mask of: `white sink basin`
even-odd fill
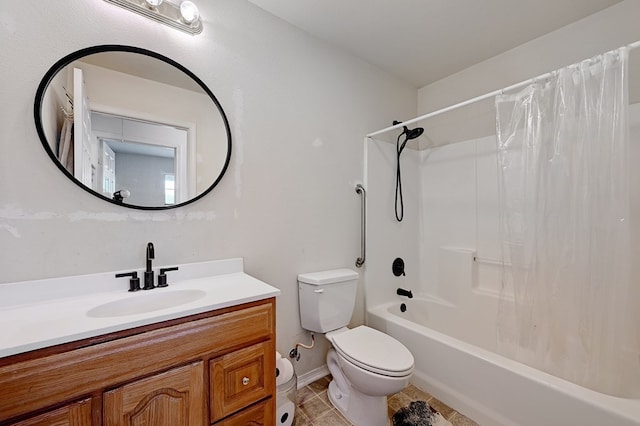
[[[101,318],[118,317],[143,313],[170,308],[192,302],[202,298],[207,294],[205,291],[194,289],[185,289],[183,290],[164,291],[162,290],[148,290],[152,293],[135,294],[130,297],[108,302],[93,308],[86,313],[90,317]]]

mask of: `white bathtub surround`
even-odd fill
[[[416,358],[416,368],[412,381],[441,400],[482,424],[505,425],[640,425],[640,399],[614,397],[598,393],[539,371],[496,354],[496,318],[499,304],[501,258],[500,254],[496,149],[494,136],[476,139],[424,152],[419,171],[407,168],[407,172],[419,176],[419,186],[407,179],[405,191],[415,190],[423,194],[414,208],[422,214],[411,235],[408,223],[414,215],[408,208],[401,230],[393,222],[393,145],[383,142],[369,141],[368,223],[377,224],[369,227],[368,239],[379,245],[368,244],[368,259],[365,273],[368,309],[367,324],[394,336],[409,348]],[[632,162],[640,156],[640,103],[631,107]],[[399,303],[405,303],[416,324],[401,318],[378,320],[388,302],[393,300],[399,315]],[[393,277],[390,264],[398,253],[405,259],[407,277]],[[396,287],[412,289],[416,297],[409,299],[395,295]],[[634,215],[640,214],[639,191],[634,191],[631,206]],[[640,168],[631,168],[632,182],[640,182]],[[640,241],[640,229],[634,227],[631,232],[635,242]],[[474,253],[477,260],[469,262],[466,252]],[[420,152],[410,151],[407,155],[419,156]],[[424,302],[426,307],[413,307]]]
[[[640,308],[640,301],[628,297],[633,280],[630,274],[630,252],[628,101],[627,64],[629,49],[621,48],[559,70],[547,79],[533,83],[518,93],[496,97],[500,200],[500,211],[502,220],[503,258],[510,264],[503,269],[502,281],[507,298],[501,304],[498,326],[499,352],[526,364],[598,391],[619,396],[640,396],[640,346],[636,336],[639,322],[635,314]]]
[[[232,259],[179,265],[179,270],[167,273],[169,287],[128,292],[128,278],[115,278],[115,274],[123,271],[22,282],[0,284],[0,358],[28,351],[191,315],[277,296],[281,291],[244,273],[243,259]],[[151,306],[151,310],[137,312],[136,307]]]
[[[640,425],[640,399],[608,396],[552,376],[496,354],[496,318],[498,310],[501,266],[498,203],[499,198],[495,136],[472,140],[423,152],[420,170],[406,171],[419,176],[421,198],[415,209],[421,212],[420,225],[413,229],[413,240],[407,237],[408,229],[397,230],[392,218],[393,146],[385,142],[369,141],[368,154],[369,222],[375,222],[377,228],[370,227],[369,239],[383,243],[368,248],[367,284],[368,324],[394,336],[408,347],[416,358],[416,368],[412,381],[438,398],[482,424],[523,426],[576,424],[585,425]],[[640,156],[640,103],[630,106],[631,142],[630,158],[633,165]],[[634,182],[640,182],[640,169],[632,167],[630,171],[633,185],[631,209],[634,218],[640,213],[640,197]],[[407,267],[407,277],[393,277],[390,264],[397,253],[402,253]],[[632,226],[633,253],[639,253],[640,227]],[[414,290],[414,300],[394,295],[397,286]],[[390,300],[394,301],[396,316],[385,313]],[[405,303],[409,309],[400,317],[399,303]],[[465,251],[473,253],[476,259],[469,264]],[[405,184],[405,191],[414,189],[414,183]],[[412,215],[408,208],[403,226]],[[634,272],[637,276],[639,266],[636,261]],[[419,152],[412,151],[407,154],[419,156]]]
[[[460,303],[466,295],[458,290],[473,281],[473,263],[476,255],[475,251],[463,248],[449,247],[440,247],[438,254],[439,275],[438,282],[437,294],[445,303],[456,304]]]

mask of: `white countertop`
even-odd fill
[[[41,348],[182,317],[272,297],[280,295],[279,290],[243,272],[242,258],[178,265],[180,270],[167,273],[169,287],[128,293],[129,277],[116,279],[115,272],[14,283],[0,284],[0,358]],[[198,295],[197,299],[172,306],[140,313],[101,317],[90,314],[91,310],[105,304],[123,299],[126,305],[135,307],[138,300],[142,306],[152,298],[163,299],[171,293],[166,300],[185,294]],[[139,278],[144,276],[139,269]],[[160,267],[155,267],[156,274]]]

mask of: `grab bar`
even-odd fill
[[[355,267],[359,268],[363,266],[365,262],[366,248],[366,193],[365,189],[361,184],[357,184],[355,189],[356,193],[361,194],[362,198],[361,199],[361,257],[358,257],[355,263]]]

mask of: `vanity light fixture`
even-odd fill
[[[107,2],[121,7],[138,14],[193,35],[201,33],[203,28],[198,9],[196,5],[191,1],[186,0],[176,4],[169,0],[104,0]]]
[[[190,24],[199,20],[199,11],[195,4],[191,1],[186,0],[181,2],[180,7],[180,11],[182,19],[187,23]]]

